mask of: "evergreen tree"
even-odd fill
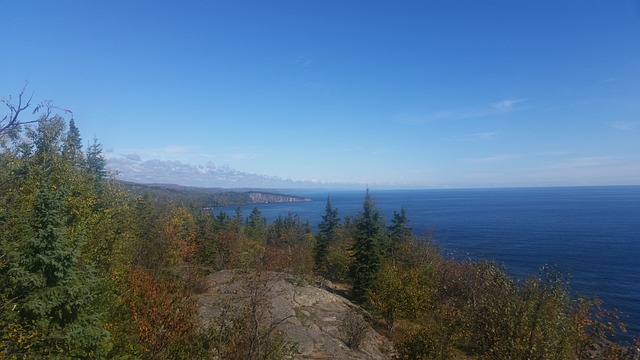
[[[88,172],[96,177],[96,180],[101,180],[105,178],[107,174],[106,165],[106,161],[102,154],[102,146],[94,136],[93,143],[89,147],[86,154],[87,160],[87,168]]]
[[[44,176],[37,191],[29,231],[23,234],[23,238],[16,241],[7,254],[9,260],[3,276],[10,293],[8,297],[15,302],[10,312],[3,309],[3,320],[17,331],[9,332],[8,337],[15,336],[14,342],[5,343],[6,351],[15,355],[38,358],[77,357],[101,357],[108,351],[109,334],[102,326],[102,319],[93,308],[95,292],[92,287],[96,286],[97,281],[93,274],[80,266],[82,238],[80,234],[71,235],[66,226],[66,213],[63,188],[52,185],[48,170]]]
[[[73,117],[69,122],[69,126],[64,141],[62,151],[63,156],[71,161],[74,165],[79,167],[82,163],[83,159],[82,150],[82,139],[79,130],[76,126]]]
[[[272,223],[267,228],[267,244],[273,246],[283,246],[290,247],[302,243],[307,235],[311,233],[311,227],[308,222],[302,222],[298,216],[291,213],[288,213],[287,217],[280,216]]]
[[[380,213],[376,208],[373,200],[370,195],[368,188],[363,205],[363,212],[361,216],[357,221],[357,232],[353,248],[353,260],[350,267],[350,273],[353,283],[353,296],[355,301],[364,302],[368,300],[368,292],[372,289],[381,263],[380,254],[380,249],[384,240],[384,225]]]
[[[248,219],[247,220],[245,230],[248,237],[253,240],[265,240],[266,233],[267,227],[267,220],[262,215],[258,208],[254,207]]]
[[[220,211],[218,215],[214,217],[213,228],[213,232],[224,231],[229,230],[232,226],[232,220],[230,216],[224,211]]]
[[[339,224],[340,220],[338,216],[338,210],[332,207],[331,199],[328,196],[326,206],[325,215],[322,216],[322,221],[318,226],[319,230],[316,242],[315,255],[315,259],[316,267],[323,273],[326,266],[328,246],[334,241],[336,229]]]
[[[391,239],[395,242],[399,242],[407,240],[411,238],[412,233],[412,229],[407,226],[409,220],[406,214],[406,210],[402,207],[400,213],[395,211],[392,220],[392,226],[389,227]]]
[[[240,207],[237,207],[235,211],[235,215],[232,222],[231,223],[231,229],[235,232],[237,236],[240,236],[243,230],[242,211]]]

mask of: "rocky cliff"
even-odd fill
[[[304,359],[390,359],[392,355],[392,346],[389,340],[375,331],[365,320],[371,318],[364,310],[338,295],[315,286],[299,282],[297,278],[290,275],[269,272],[257,273],[247,273],[231,270],[214,272],[206,278],[207,291],[199,296],[199,316],[203,327],[208,328],[213,327],[228,326],[229,319],[241,317],[247,320],[249,324],[238,328],[245,329],[259,323],[262,334],[271,329],[277,331],[289,347],[287,358]],[[361,336],[357,343],[353,342],[353,335]],[[354,324],[358,325],[356,334],[352,334]]]
[[[259,192],[251,192],[248,194],[251,203],[281,203],[304,202],[308,202],[312,200],[307,198],[302,197],[285,195],[279,194]]]

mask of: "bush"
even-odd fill
[[[355,311],[350,311],[342,320],[339,329],[342,339],[349,348],[354,349],[358,349],[366,336],[369,325],[365,319]]]

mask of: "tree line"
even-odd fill
[[[345,296],[371,312],[375,328],[392,339],[400,359],[445,359],[469,356],[480,359],[570,359],[631,357],[630,349],[609,341],[625,328],[615,312],[605,310],[597,299],[575,298],[568,295],[566,277],[548,268],[522,282],[508,276],[498,263],[446,259],[432,240],[413,236],[405,210],[398,210],[387,225],[367,189],[359,216],[342,219],[329,198],[317,232],[293,213],[269,223],[255,207],[250,214],[201,211],[198,207],[188,206],[176,196],[162,197],[130,191],[110,174],[97,138],[85,144],[73,116],[68,121],[57,113],[72,114],[46,103],[33,106],[20,95],[17,105],[3,99],[8,112],[0,124],[0,359],[41,358],[132,358],[155,359],[230,358],[251,359],[284,357],[284,351],[257,351],[240,318],[204,332],[198,318],[196,296],[206,290],[205,275],[221,269],[241,269],[248,272],[271,271],[291,273],[310,283],[322,278],[346,285]],[[29,108],[37,119],[22,121],[19,116]]]

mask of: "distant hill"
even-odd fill
[[[280,203],[303,202],[313,201],[310,199],[293,195],[282,194],[258,189],[237,189],[207,188],[184,186],[173,184],[142,184],[130,182],[122,182],[134,196],[146,196],[171,201],[195,208],[209,208],[219,206],[237,206],[255,203]]]

